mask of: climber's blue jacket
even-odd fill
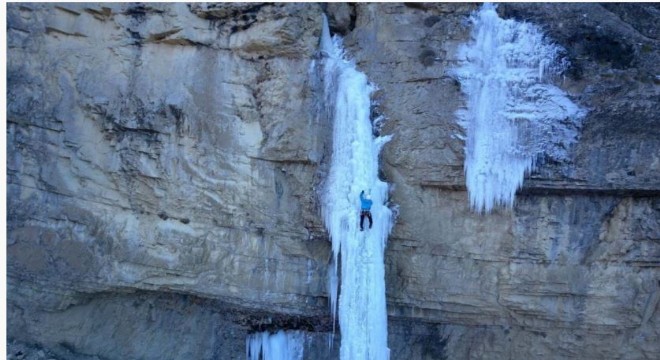
[[[364,194],[364,192],[363,190],[360,194],[361,208],[361,210],[365,211],[369,211],[373,203],[373,201],[369,199],[366,198]]]

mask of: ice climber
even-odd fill
[[[373,223],[372,216],[370,210],[373,203],[369,194],[365,195],[363,190],[360,194],[361,207],[360,218],[360,231],[363,231],[363,226],[364,218],[367,217],[369,221],[369,228],[371,229]]]

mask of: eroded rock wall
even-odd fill
[[[308,358],[336,358],[336,349],[325,348],[332,326],[328,316],[325,271],[330,251],[319,213],[317,193],[328,158],[329,126],[318,118],[313,77],[309,72],[321,29],[321,12],[328,13],[332,31],[345,35],[345,45],[360,69],[378,86],[373,113],[388,118],[381,131],[395,135],[382,154],[383,175],[393,186],[392,199],[399,207],[399,215],[385,256],[392,359],[568,359],[650,359],[659,357],[660,247],[660,162],[657,4],[502,4],[498,10],[503,17],[534,22],[567,51],[572,67],[558,84],[578,104],[589,111],[569,162],[545,162],[527,179],[514,208],[479,216],[469,211],[463,176],[463,147],[454,111],[466,105],[457,83],[447,72],[459,62],[455,50],[470,37],[469,14],[478,4],[417,3],[407,4],[29,4],[8,5],[7,63],[8,333],[10,339],[44,347],[64,358],[244,358],[244,338],[249,331],[290,327],[309,331]]]
[[[484,216],[469,212],[463,169],[463,143],[455,112],[466,104],[458,84],[449,74],[459,61],[456,49],[471,36],[467,16],[478,4],[427,4],[374,4],[358,7],[355,29],[345,40],[359,65],[380,88],[377,110],[388,118],[383,131],[395,134],[383,153],[383,172],[394,185],[393,201],[400,205],[400,215],[388,244],[387,261],[388,304],[392,316],[452,325],[428,330],[447,358],[618,358],[641,359],[658,357],[660,348],[648,340],[658,336],[658,267],[660,259],[660,178],[657,171],[660,158],[658,64],[658,40],[654,30],[641,25],[659,17],[657,6],[602,6],[594,4],[502,4],[498,10],[502,17],[533,22],[543,28],[551,39],[565,48],[572,67],[557,83],[580,106],[589,111],[569,162],[557,163],[541,159],[541,166],[527,179],[512,210],[501,209]],[[412,350],[401,353],[400,358],[441,358],[436,355],[413,354]],[[417,343],[432,344],[421,335]],[[641,22],[630,20],[637,15]]]
[[[10,337],[51,346],[66,343],[80,353],[119,358],[162,358],[156,351],[146,356],[158,341],[114,352],[101,349],[102,337],[82,339],[86,326],[77,322],[81,317],[51,316],[53,312],[69,312],[91,301],[90,295],[145,291],[194,295],[245,308],[295,316],[327,318],[325,291],[325,269],[329,248],[317,211],[315,186],[319,183],[318,168],[327,138],[327,127],[315,119],[308,73],[321,30],[321,7],[313,4],[12,4],[8,10],[8,187],[8,280],[10,287]],[[108,348],[128,345],[136,331],[120,331],[113,336],[105,333]],[[207,343],[189,358],[211,358],[214,345]],[[200,327],[190,336],[215,337]],[[237,341],[243,341],[252,320],[247,320]],[[116,324],[119,330],[132,318],[127,317]],[[75,327],[71,332],[57,330],[58,326]],[[104,323],[109,313],[94,318]],[[51,326],[33,326],[37,320]],[[135,309],[140,323],[143,310]]]

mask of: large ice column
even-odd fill
[[[482,8],[470,17],[474,26],[471,41],[459,49],[459,58],[463,59],[461,66],[452,72],[461,82],[461,89],[467,97],[467,108],[457,113],[467,134],[464,167],[471,208],[479,212],[488,212],[497,205],[512,207],[516,190],[522,186],[524,176],[534,168],[536,160],[542,154],[556,161],[567,160],[567,149],[577,138],[580,120],[585,113],[569,100],[563,91],[547,82],[567,69],[568,63],[561,55],[564,49],[549,42],[538,28],[532,24],[500,19],[493,4],[484,4]]]
[[[357,70],[355,64],[345,58],[340,36],[330,37],[325,17],[321,48],[322,59],[319,64],[322,68],[323,100],[329,120],[333,122],[333,141],[331,164],[321,197],[324,220],[332,241],[333,263],[330,268],[329,289],[333,319],[338,314],[341,337],[340,358],[346,360],[374,359],[381,360],[390,358],[387,345],[387,316],[385,296],[384,265],[384,251],[387,237],[392,227],[392,212],[385,204],[388,196],[388,185],[378,179],[378,155],[382,147],[391,137],[374,137],[370,116],[370,95],[374,89],[364,74]],[[365,222],[365,231],[359,231],[359,193],[364,190],[371,193],[372,203],[373,228],[369,229]]]
[[[287,331],[281,330],[275,333],[263,332],[249,335],[246,341],[246,352],[248,360],[303,360],[304,348],[304,343],[305,337],[303,331]]]

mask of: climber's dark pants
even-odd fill
[[[363,226],[364,218],[367,217],[369,221],[369,228],[371,228],[373,223],[371,212],[368,210],[362,210],[360,214],[360,228],[361,232],[363,230]]]

